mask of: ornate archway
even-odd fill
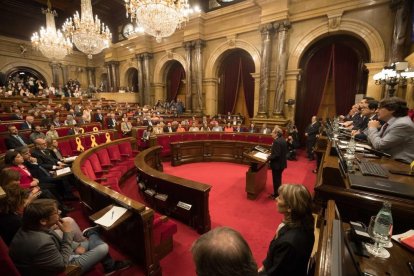
[[[125,73],[125,90],[128,92],[138,92],[138,81],[139,83],[138,76],[138,70],[136,69],[137,68],[131,67],[127,69]]]

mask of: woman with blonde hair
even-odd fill
[[[313,248],[314,240],[314,219],[312,215],[312,196],[305,186],[298,184],[284,184],[279,187],[278,191],[279,195],[276,199],[278,212],[284,216],[283,222],[279,225],[275,236],[270,243],[266,259],[263,261],[263,265],[259,270],[259,275],[307,275],[307,266]]]

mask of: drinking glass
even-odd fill
[[[368,229],[368,233],[373,241],[374,241],[374,244],[367,243],[365,244],[367,251],[371,254],[376,257],[383,258],[385,259],[390,257],[390,253],[385,249],[382,247],[390,241],[390,227],[388,227],[387,231],[381,231],[382,233],[379,232],[378,229],[383,229],[388,226],[382,224],[380,221],[376,221],[376,216],[372,216],[370,220],[369,226]]]

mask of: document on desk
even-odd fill
[[[70,167],[66,167],[55,171],[56,172],[56,176],[59,176],[64,174],[71,173],[71,169]]]
[[[78,156],[72,156],[64,158],[64,162],[67,163],[65,162],[69,163],[74,161],[77,157]]]
[[[113,225],[127,210],[126,208],[115,206],[114,206],[100,218],[96,220],[95,219],[95,223],[101,225],[105,227],[109,227]]]
[[[269,154],[264,153],[260,152],[256,152],[254,155],[255,157],[264,160],[262,161],[266,161],[268,158]]]

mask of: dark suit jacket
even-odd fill
[[[22,130],[27,129],[33,129],[33,123],[30,127],[26,121],[21,125],[21,128]]]
[[[7,149],[14,149],[23,146],[19,140],[13,136],[12,135],[8,135],[5,140],[5,142]],[[30,144],[30,143],[25,137],[21,136],[20,136],[22,139],[26,144]]]
[[[170,132],[168,128],[168,126],[164,126],[163,130],[165,134],[166,133],[169,133]],[[176,128],[175,128],[171,126],[172,132],[176,132]]]
[[[312,250],[314,242],[314,234],[313,229],[306,230],[304,227],[291,228],[286,225],[279,230],[277,238],[272,240],[270,244],[266,259],[262,262],[267,276],[285,275],[306,276],[307,274],[307,266]]]
[[[116,119],[109,118],[107,122],[107,125],[108,129],[115,129],[116,127]]]
[[[53,170],[53,166],[56,165],[57,165],[58,160],[54,158],[54,156],[49,149],[45,149],[44,152],[44,153],[40,150],[36,148],[34,148],[31,153],[33,157],[37,158],[37,161],[39,165],[48,170]]]
[[[103,122],[103,118],[104,118],[102,114],[95,114],[95,121],[98,122],[102,123]]]
[[[316,123],[311,124],[306,128],[305,133],[309,134],[308,135],[307,137],[307,141],[308,143],[312,143],[316,142],[316,136],[319,132],[320,125],[319,122],[314,122]]]
[[[287,152],[287,143],[285,139],[284,139],[282,135],[281,137],[277,137],[273,142],[271,149],[271,153],[269,157],[270,163],[271,168],[277,170],[282,170],[287,167],[287,156],[286,158]]]
[[[14,120],[23,120],[23,116],[19,116],[21,117],[17,116],[17,114],[13,114],[12,116],[11,114],[11,119]]]

